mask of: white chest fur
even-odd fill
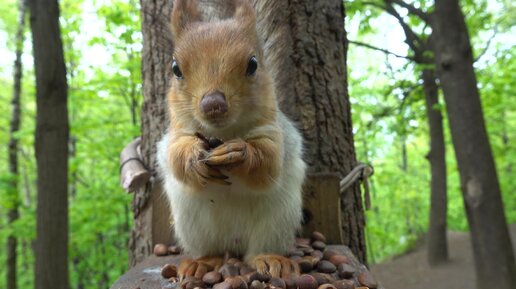
[[[158,145],[158,162],[166,193],[170,202],[174,223],[174,229],[178,240],[183,249],[194,257],[200,257],[210,255],[220,255],[227,251],[249,258],[259,254],[268,253],[284,253],[293,242],[295,231],[300,227],[302,201],[301,188],[305,173],[305,165],[301,158],[301,138],[298,132],[286,118],[282,116],[281,120],[285,121],[282,126],[288,136],[284,141],[285,145],[289,149],[284,152],[284,167],[276,184],[263,191],[254,191],[239,179],[231,176],[229,180],[232,184],[228,186],[209,184],[203,190],[193,193],[174,177],[167,162],[168,135],[165,135]]]

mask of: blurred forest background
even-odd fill
[[[119,185],[119,153],[124,146],[140,134],[141,88],[141,54],[142,42],[139,0],[98,1],[94,0],[62,0],[60,20],[68,74],[70,133],[69,153],[70,275],[72,288],[107,288],[128,268],[127,244],[132,221],[131,208],[132,197],[124,192]],[[349,92],[352,104],[355,139],[358,160],[374,165],[375,173],[370,182],[372,207],[366,213],[367,222],[366,231],[369,263],[377,263],[407,251],[423,238],[428,230],[430,195],[430,168],[426,156],[429,150],[429,134],[422,83],[420,73],[430,65],[413,61],[414,53],[406,43],[403,29],[392,15],[364,1],[348,1],[347,5],[346,30],[351,41],[348,53]],[[23,45],[23,72],[21,102],[21,127],[15,136],[19,141],[19,176],[13,176],[8,169],[8,149],[15,52],[19,9],[17,0],[0,0],[0,162],[0,265],[0,288],[5,284],[7,236],[12,235],[18,239],[18,288],[33,288],[33,247],[35,236],[36,163],[34,157],[35,107],[35,81],[29,28],[26,24]],[[509,0],[463,0],[462,4],[476,58],[475,67],[489,136],[496,163],[508,223],[516,223],[516,142],[516,35],[516,4]],[[468,231],[460,184],[446,117],[443,113],[447,171],[448,207],[448,230]],[[426,39],[431,31],[422,21],[401,9],[399,13],[421,39]],[[6,216],[14,207],[19,209],[19,218],[11,224]],[[414,5],[429,11],[429,1],[415,1]],[[10,185],[14,177],[17,181],[19,194],[13,194]],[[444,112],[447,108],[442,104],[433,108]]]

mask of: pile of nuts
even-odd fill
[[[202,278],[186,277],[180,284],[181,289],[202,289],[206,288],[221,289],[347,289],[376,289],[378,284],[371,274],[366,270],[359,271],[356,267],[352,265],[348,257],[334,250],[326,248],[326,239],[324,235],[318,232],[313,232],[311,239],[297,238],[295,247],[289,251],[288,257],[299,264],[301,275],[288,279],[272,278],[268,275],[261,274],[252,269],[240,260],[230,257],[218,270],[205,273]],[[162,276],[172,282],[177,282],[177,269],[175,265],[166,264],[161,271]],[[178,247],[167,247],[159,244],[154,249],[155,255],[179,254]]]

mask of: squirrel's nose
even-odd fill
[[[215,117],[220,116],[227,112],[228,106],[226,101],[225,96],[222,92],[216,91],[204,95],[200,103],[200,108],[201,112],[211,117]]]

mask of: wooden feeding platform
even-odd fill
[[[333,289],[375,288],[384,289],[377,282],[365,266],[358,261],[348,247],[341,245],[329,245],[325,250],[325,256],[320,260],[329,262],[334,265],[340,263],[332,273],[321,273],[321,268],[316,263],[312,269],[303,271],[299,277],[292,278],[291,282],[287,281],[284,289],[318,289],[316,288]],[[118,280],[110,289],[163,289],[168,288],[172,289],[179,288],[183,289],[204,288],[217,288],[217,285],[213,286],[205,283],[197,283],[198,286],[190,288],[189,282],[181,282],[167,273],[162,272],[165,266],[177,268],[182,259],[188,256],[178,254],[178,255],[157,256],[153,255],[138,264],[118,279]],[[236,288],[231,287],[226,289],[257,289],[247,277],[242,277],[247,283]],[[309,284],[296,284],[296,278],[304,282],[303,278],[310,280],[306,275],[313,277],[317,283]],[[262,282],[264,288],[283,288],[271,284],[271,280]],[[221,276],[226,279],[240,276],[239,274],[234,276]],[[248,277],[252,274],[247,273]],[[310,253],[305,256],[311,256]]]
[[[168,206],[163,203],[164,194],[159,182],[148,172],[143,163],[138,148],[141,140],[137,139],[127,146],[121,154],[121,183],[126,191],[135,193],[133,208],[135,215],[135,228],[131,242],[133,267],[117,280],[111,289],[161,289],[165,288],[192,289],[212,288],[217,289],[330,289],[381,288],[366,267],[360,263],[347,246],[325,244],[343,244],[341,218],[341,201],[344,181],[349,184],[361,177],[366,178],[367,174],[362,172],[363,168],[355,171],[352,181],[345,181],[349,176],[341,180],[338,174],[308,174],[303,191],[303,211],[304,215],[302,236],[310,238],[297,238],[287,257],[298,263],[301,270],[300,275],[287,279],[254,278],[249,266],[244,273],[241,268],[233,270],[222,270],[223,267],[233,265],[235,258],[227,259],[225,264],[220,268],[213,268],[211,275],[220,276],[219,282],[205,282],[201,280],[184,280],[180,282],[176,277],[178,266],[182,259],[189,257],[179,254],[175,247],[169,247],[175,244]],[[156,244],[163,249],[156,252]],[[154,255],[150,250],[154,247]],[[245,263],[238,261],[239,265]]]

